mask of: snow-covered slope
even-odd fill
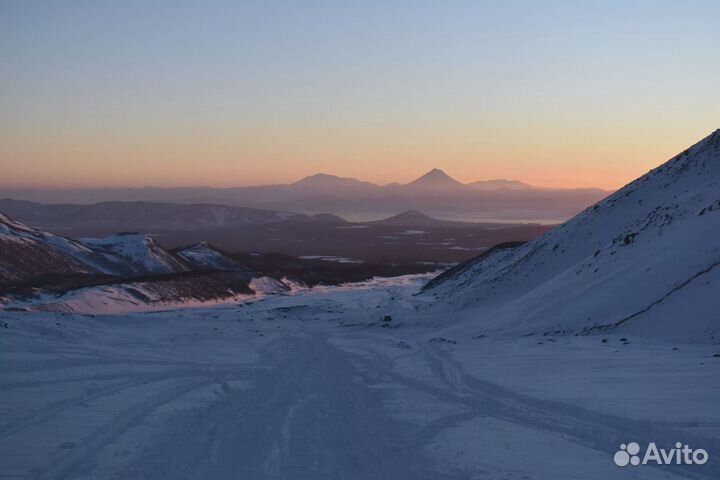
[[[74,289],[62,294],[52,293],[41,294],[24,300],[20,298],[12,302],[11,307],[29,311],[46,311],[97,314],[118,313],[136,311],[148,311],[172,308],[186,308],[201,305],[206,306],[245,300],[254,297],[256,292],[249,287],[250,276],[237,272],[197,272],[181,275],[171,275],[132,279],[128,279],[121,283],[111,283]]]
[[[179,258],[166,251],[147,236],[138,234],[122,234],[100,239],[86,239],[78,241],[41,231],[27,226],[0,213],[0,282],[22,282],[61,275],[98,274],[121,276],[131,276],[155,274],[176,273],[189,270],[188,266]]]
[[[613,329],[628,329],[655,335],[711,340],[719,331],[720,296],[712,294],[720,284],[720,132],[716,131],[700,142],[544,236],[515,249],[499,249],[432,283],[425,291],[437,299],[435,308],[471,311],[473,328],[527,331],[537,333],[588,333]]]
[[[98,270],[82,260],[92,254],[92,250],[79,243],[62,237],[37,231],[11,219],[0,212],[0,283],[21,282],[29,280],[40,275],[65,275],[93,273]]]
[[[82,239],[82,243],[90,247],[109,261],[115,263],[120,267],[124,267],[131,270],[123,274],[156,274],[175,273],[190,270],[183,262],[161,247],[148,235],[136,233],[124,233],[98,239]]]
[[[244,265],[205,242],[201,242],[177,251],[176,254],[182,258],[194,268],[200,270],[240,271],[244,271],[248,270]]]

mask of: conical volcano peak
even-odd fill
[[[406,185],[410,186],[439,187],[458,186],[462,186],[462,183],[452,178],[442,170],[437,168],[434,168],[417,179]]]
[[[455,180],[442,170],[438,168],[434,168],[420,178],[432,179],[453,180]]]

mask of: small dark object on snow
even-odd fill
[[[628,245],[633,243],[635,238],[637,235],[637,233],[633,233],[626,235],[623,239],[623,243],[624,245]]]
[[[383,322],[388,323],[392,322],[392,316],[390,315],[385,315],[382,320]]]

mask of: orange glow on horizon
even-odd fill
[[[664,162],[710,133],[710,129],[699,136],[694,132],[682,132],[661,137],[625,139],[613,142],[600,138],[598,144],[559,142],[555,145],[547,139],[528,139],[524,145],[513,145],[496,138],[479,142],[456,141],[451,145],[432,142],[411,148],[398,142],[380,142],[372,146],[307,143],[303,146],[293,141],[270,148],[263,140],[239,149],[238,144],[203,141],[190,136],[172,146],[162,147],[169,139],[156,143],[146,139],[129,150],[119,138],[107,138],[97,142],[54,142],[12,151],[1,151],[4,175],[0,181],[0,188],[39,188],[196,187],[200,186],[227,187],[291,183],[309,175],[323,173],[373,182],[382,185],[394,182],[408,183],[433,168],[439,168],[462,183],[494,179],[516,180],[541,187],[556,188],[597,188],[615,190]]]

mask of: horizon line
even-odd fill
[[[529,182],[514,178],[490,178],[474,180],[467,182],[460,181],[440,168],[435,167],[407,182],[393,181],[386,183],[377,183],[369,180],[365,180],[355,177],[338,175],[324,171],[305,175],[296,180],[285,183],[281,182],[273,183],[258,183],[254,184],[222,186],[203,184],[205,185],[152,185],[69,185],[55,186],[7,185],[0,183],[0,189],[14,191],[58,191],[81,190],[140,190],[205,189],[226,190],[242,188],[247,188],[281,186],[290,186],[310,178],[321,176],[331,177],[341,180],[350,180],[368,184],[383,188],[393,186],[405,186],[433,172],[438,171],[464,186],[469,186],[474,183],[487,182],[515,182],[524,184],[532,188],[554,190],[598,190],[610,192],[617,190],[627,183],[614,187],[584,186],[548,186]]]

